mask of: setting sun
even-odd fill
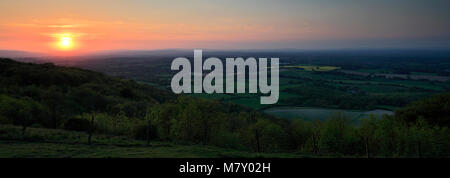
[[[73,45],[72,38],[69,36],[64,36],[60,37],[59,45],[61,49],[71,49]]]

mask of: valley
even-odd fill
[[[416,51],[410,53],[404,52],[393,54],[389,51],[359,52],[348,51],[347,53],[330,51],[318,52],[262,52],[258,53],[248,52],[219,52],[205,50],[202,58],[215,57],[222,59],[229,57],[242,57],[245,59],[249,57],[280,57],[279,86],[280,91],[278,103],[271,105],[260,105],[261,94],[248,93],[248,69],[246,77],[246,93],[231,94],[227,93],[212,93],[186,94],[192,96],[223,101],[262,111],[275,107],[309,107],[326,108],[341,112],[352,112],[352,110],[364,111],[381,110],[393,111],[397,108],[412,102],[438,93],[450,91],[450,72],[446,69],[450,68],[450,63],[444,55],[436,56],[427,51],[421,53]],[[170,64],[177,55],[184,55],[193,63],[193,56],[192,51],[175,51],[171,53],[167,51],[160,52],[156,51],[145,56],[107,57],[97,57],[93,59],[86,58],[75,63],[70,60],[47,59],[60,65],[73,66],[103,72],[109,75],[130,79],[166,90],[170,90],[170,82],[176,71],[170,71]],[[265,112],[270,114],[274,112]]]

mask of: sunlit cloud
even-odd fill
[[[53,28],[75,28],[79,26],[80,25],[48,25],[48,27]]]

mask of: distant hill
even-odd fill
[[[194,52],[192,50],[180,49],[166,49],[164,50],[108,50],[92,52],[91,53],[83,54],[83,56],[94,57],[136,57],[155,56],[187,56],[187,55],[191,56]]]
[[[22,58],[39,57],[46,56],[46,54],[42,53],[30,52],[26,51],[12,50],[0,50],[0,57],[7,58]]]

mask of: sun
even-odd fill
[[[73,48],[73,40],[71,36],[67,34],[63,35],[62,34],[59,38],[59,42],[58,45],[61,49],[68,50]]]
[[[66,49],[70,49],[73,45],[72,38],[68,36],[62,36],[64,37],[60,37],[60,39],[59,44],[61,48]]]
[[[65,47],[69,47],[71,44],[72,39],[69,37],[62,37],[60,43],[61,41],[61,46]]]

